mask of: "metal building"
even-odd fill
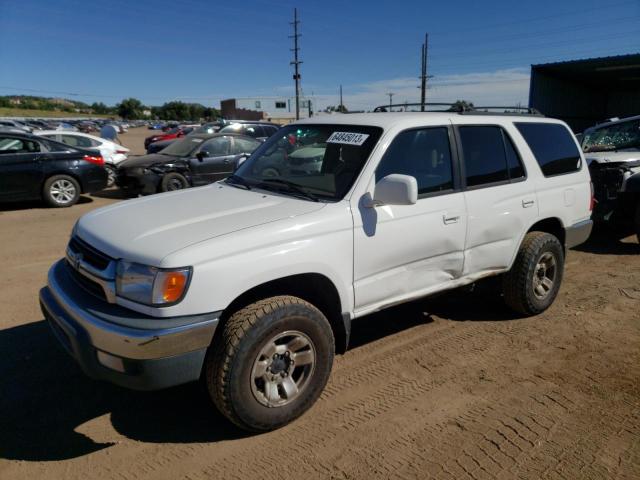
[[[529,106],[535,108],[545,115],[566,121],[575,132],[581,132],[586,128],[612,117],[624,117],[640,114],[640,53],[635,54],[532,65],[530,83]]]

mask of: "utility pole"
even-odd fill
[[[289,23],[294,26],[294,35],[288,37],[294,39],[294,48],[290,50],[294,52],[294,60],[290,62],[290,65],[294,65],[294,73],[293,78],[295,82],[295,92],[296,98],[295,102],[296,114],[296,120],[300,119],[300,107],[299,103],[300,89],[300,82],[301,76],[299,72],[299,65],[304,62],[298,59],[298,54],[299,50],[298,43],[298,38],[301,36],[298,32],[298,28],[299,22],[297,14],[297,8],[294,8],[294,21]]]
[[[391,92],[386,94],[389,96],[389,111],[391,111],[392,105],[392,97],[396,94]]]
[[[339,108],[342,113],[344,109],[343,104],[343,98],[342,85],[340,85],[340,106]]]
[[[421,68],[421,76],[419,77],[421,80],[421,111],[424,112],[425,111],[426,97],[426,89],[427,79],[432,78],[432,76],[427,75],[427,65],[428,43],[428,32],[425,35],[425,41],[422,46],[422,50],[421,61],[422,61]]]

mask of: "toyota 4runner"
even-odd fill
[[[491,115],[478,112],[443,113],[372,113],[311,118],[285,127],[259,147],[228,179],[203,187],[122,202],[84,215],[74,226],[64,259],[53,265],[40,295],[41,307],[57,338],[88,375],[135,389],[157,389],[201,379],[218,409],[241,428],[260,432],[280,427],[302,414],[316,401],[328,380],[335,353],[347,349],[352,320],[390,306],[501,275],[505,303],[522,315],[536,315],[549,307],[557,296],[563,276],[565,249],[585,241],[590,234],[592,196],[589,172],[578,144],[564,122],[533,115]]]

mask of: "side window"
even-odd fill
[[[581,157],[572,135],[566,127],[560,124],[523,122],[515,124],[518,129],[531,149],[544,175],[549,176],[571,173],[581,169]]]
[[[501,128],[494,126],[460,126],[459,130],[464,160],[466,180],[466,186],[471,187],[503,181],[508,181],[509,177],[505,147]]]
[[[226,136],[222,137],[218,137],[210,140],[206,142],[202,145],[201,150],[209,152],[209,156],[211,157],[227,155],[229,154],[230,146],[230,141],[229,137]]]
[[[268,137],[269,137],[275,134],[278,130],[278,128],[273,126],[264,126],[265,136]]]
[[[278,109],[285,109],[286,107],[286,102],[280,101],[276,101],[275,104],[275,108]]]
[[[40,152],[40,146],[37,142],[28,140],[8,137],[0,137],[0,154],[16,154],[33,153]]]
[[[250,136],[255,138],[256,137],[262,136],[260,127],[253,125],[248,125],[243,128],[243,134]]]
[[[389,174],[401,174],[413,176],[417,181],[419,194],[424,194],[452,189],[453,183],[452,164],[448,131],[447,127],[437,127],[404,131],[395,138],[382,159],[376,171],[376,182]]]
[[[72,152],[76,150],[67,145],[63,143],[52,141],[43,140],[42,142],[46,148],[50,152]]]
[[[261,143],[257,141],[251,141],[247,139],[241,138],[234,138],[234,144],[233,153],[234,155],[244,153],[250,153],[254,151]]]
[[[520,157],[509,136],[503,131],[502,132],[506,153],[509,176],[510,180],[516,180],[525,177],[525,171]]]

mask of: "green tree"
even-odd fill
[[[452,112],[470,110],[474,108],[474,107],[473,103],[465,100],[457,100],[457,101],[453,103],[451,107],[447,110]]]
[[[142,103],[137,99],[133,98],[127,98],[129,99],[124,99],[121,103],[117,105],[117,111],[118,115],[124,119],[139,119],[143,117],[143,113],[144,107]]]
[[[94,113],[99,114],[107,114],[111,112],[111,108],[101,102],[94,102],[90,107]]]

